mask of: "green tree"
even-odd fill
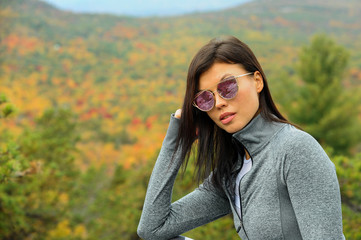
[[[338,45],[331,39],[324,35],[316,35],[309,46],[305,46],[302,50],[299,57],[299,63],[297,67],[297,72],[302,80],[300,85],[292,93],[295,97],[292,103],[292,107],[288,107],[288,115],[290,120],[298,124],[317,139],[321,144],[325,144],[332,147],[336,152],[345,153],[360,140],[360,131],[359,120],[357,115],[359,111],[357,107],[360,99],[355,91],[347,90],[343,85],[344,77],[349,58],[349,54],[343,46]]]
[[[9,180],[16,172],[21,170],[23,166],[23,162],[21,158],[18,150],[18,146],[12,141],[8,131],[3,131],[0,136],[0,184],[7,183]],[[0,118],[6,118],[14,112],[14,108],[13,105],[9,104],[7,99],[5,95],[0,93]]]
[[[360,174],[361,170],[361,153],[357,154],[354,156],[350,157],[339,155],[332,155],[332,153],[328,152],[332,159],[335,164],[341,191],[342,201],[343,220],[344,232],[346,239],[361,239],[361,193],[359,190],[361,187],[361,178]]]
[[[22,152],[31,160],[42,159],[47,165],[55,166],[62,171],[69,171],[73,163],[74,159],[73,154],[76,149],[75,146],[79,139],[79,137],[76,131],[76,125],[74,119],[73,120],[71,111],[63,109],[51,109],[44,112],[43,116],[36,120],[36,126],[35,131],[33,130],[27,129],[21,139]]]
[[[4,94],[0,93],[0,118],[5,118],[14,113],[14,109],[13,105],[9,104],[8,101],[8,100]]]
[[[77,135],[71,112],[59,109],[61,110],[48,110],[37,120],[35,129],[25,131],[17,141],[15,137],[8,137],[0,152],[1,169],[0,200],[0,239],[62,239],[58,233],[65,229],[71,232],[66,225],[70,214],[69,199],[79,174],[73,162],[73,155],[77,139]],[[77,239],[67,235],[64,239]]]

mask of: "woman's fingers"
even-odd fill
[[[181,111],[183,111],[181,109],[177,109],[175,113],[175,117],[179,119],[180,119],[181,115]]]

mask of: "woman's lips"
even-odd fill
[[[232,121],[235,116],[235,113],[234,113],[226,112],[228,113],[224,113],[219,117],[221,118],[219,118],[222,123],[223,124],[227,124]]]

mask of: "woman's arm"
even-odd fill
[[[303,239],[311,240],[314,239],[343,239],[341,202],[340,191],[334,164],[330,160],[322,148],[315,139],[306,133],[300,132],[297,136],[292,138],[291,144],[289,144],[286,156],[285,168],[284,175],[288,191],[301,233]]]
[[[171,204],[172,191],[175,179],[181,165],[181,161],[177,154],[173,161],[171,159],[174,151],[179,125],[179,120],[172,116],[168,130],[149,182],[142,214],[138,228],[138,235],[142,238],[148,240],[155,240],[169,239],[177,236],[194,228],[212,221],[229,213],[231,210],[227,199],[223,192],[216,190],[211,184],[207,184],[207,188],[202,184],[196,190],[175,202]]]

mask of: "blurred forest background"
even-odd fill
[[[321,0],[317,1],[279,0],[256,0],[227,10],[172,17],[135,18],[102,14],[77,14],[59,10],[39,0],[0,0],[0,239],[138,239],[136,231],[150,174],[166,131],[171,113],[182,105],[187,69],[191,59],[198,49],[212,38],[221,35],[234,35],[248,44],[258,57],[267,75],[271,90],[280,109],[294,122],[313,135],[323,146],[336,166],[342,194],[344,232],[347,239],[361,239],[361,67],[361,2],[357,0]],[[226,217],[185,234],[196,239],[238,239],[231,217]],[[175,200],[194,188],[191,165],[173,189]]]

